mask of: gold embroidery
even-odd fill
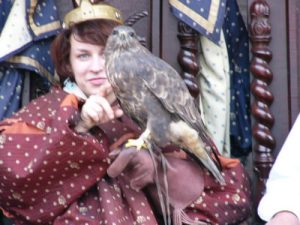
[[[46,130],[47,135],[48,134],[51,133],[52,129],[51,127],[47,127]]]
[[[218,10],[220,3],[220,1],[218,0],[211,0],[211,5],[209,11],[209,16],[207,20],[196,12],[189,8],[183,4],[178,0],[169,0],[169,3],[173,6],[181,11],[186,15],[192,19],[194,21],[199,24],[207,30],[207,32],[212,33],[214,30],[215,25],[217,20]]]
[[[30,1],[29,18],[29,22],[30,26],[35,34],[37,36],[44,33],[55,30],[61,28],[61,25],[59,21],[58,20],[44,25],[39,26],[35,24],[33,17],[35,12],[35,10],[37,6],[38,1],[36,0],[32,0]]]
[[[197,204],[201,204],[203,201],[203,197],[201,196],[193,203]]]
[[[70,168],[75,169],[80,169],[80,167],[78,163],[74,162],[69,162],[69,164]]]
[[[79,212],[83,214],[87,213],[88,209],[87,207],[79,207]]]
[[[23,63],[34,67],[38,69],[43,76],[44,76],[52,83],[57,83],[59,79],[59,78],[55,76],[54,78],[39,62],[29,57],[25,56],[15,56],[6,60],[7,62],[14,63]]]
[[[38,122],[36,126],[38,126],[36,127],[42,130],[44,130],[45,126],[45,123],[41,121],[39,122]]]
[[[0,134],[0,144],[3,145],[5,143],[6,139],[6,135],[2,134],[1,136]]]
[[[238,194],[235,194],[232,196],[232,200],[235,202],[233,203],[237,203],[240,199],[240,196]]]
[[[58,201],[59,204],[61,205],[65,205],[66,204],[66,200],[63,196],[59,196]]]
[[[141,224],[145,222],[146,222],[146,218],[143,216],[137,216],[137,221],[136,219],[137,223]]]
[[[12,194],[12,195],[14,199],[21,200],[22,199],[20,194],[15,192]]]
[[[115,184],[113,186],[115,191],[119,193],[121,193],[121,191],[119,187]]]

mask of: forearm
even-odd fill
[[[281,225],[285,224],[292,225],[300,225],[299,218],[293,213],[289,211],[281,211],[279,212],[273,216],[273,218],[265,225]]]
[[[271,170],[266,186],[266,192],[261,201],[258,208],[258,214],[263,220],[268,221],[277,213],[281,211],[289,211],[295,213],[299,218],[300,214],[300,209],[299,205],[300,199],[300,182],[299,175],[300,165],[298,160],[300,156],[297,146],[299,145],[300,119],[300,117],[298,117],[282,148]]]
[[[266,221],[270,221],[271,218],[278,213],[282,211],[289,211],[293,213],[299,217],[300,213],[299,200],[300,202],[300,190],[299,183],[297,179],[285,178],[281,177],[276,179],[271,177],[270,178],[267,183],[266,193],[261,200],[258,207],[258,213],[261,218]]]

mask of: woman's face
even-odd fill
[[[102,84],[106,82],[107,80],[105,69],[104,46],[95,45],[87,43],[81,42],[80,41],[79,37],[71,35],[70,40],[71,49],[70,50],[70,62],[71,66],[74,76],[76,82],[79,88],[88,96],[99,93],[99,90]]]

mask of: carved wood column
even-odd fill
[[[178,62],[182,69],[182,73],[181,74],[184,81],[193,97],[197,98],[199,94],[199,90],[198,83],[196,79],[196,75],[197,75],[199,70],[198,59],[198,52],[199,34],[183,22],[178,22],[178,34],[177,36],[179,40],[180,44],[180,50],[178,56]]]
[[[251,19],[250,34],[252,58],[250,69],[253,76],[252,85],[251,83],[252,103],[251,111],[253,118],[253,122],[252,133],[254,141],[253,145],[254,165],[254,172],[256,173],[255,198],[255,209],[265,189],[265,183],[268,177],[269,171],[273,164],[274,160],[272,153],[276,144],[274,136],[272,134],[271,129],[274,123],[274,117],[270,109],[274,99],[273,95],[269,89],[271,83],[273,78],[273,74],[270,68],[269,64],[272,59],[272,52],[270,51],[269,44],[271,40],[271,26],[269,22],[270,12],[270,8],[266,0],[256,0],[251,4],[250,11]]]

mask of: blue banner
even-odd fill
[[[251,152],[252,145],[251,126],[250,103],[250,77],[249,42],[248,32],[244,22],[237,3],[236,0],[229,0],[227,3],[223,26],[224,35],[228,52],[230,71],[230,134],[231,152],[234,157],[238,157],[247,156],[249,152]]]
[[[225,10],[226,6],[226,0],[169,0],[170,5],[172,13],[180,20],[184,22],[192,28],[209,39],[214,43],[219,44],[220,38],[224,17]]]

